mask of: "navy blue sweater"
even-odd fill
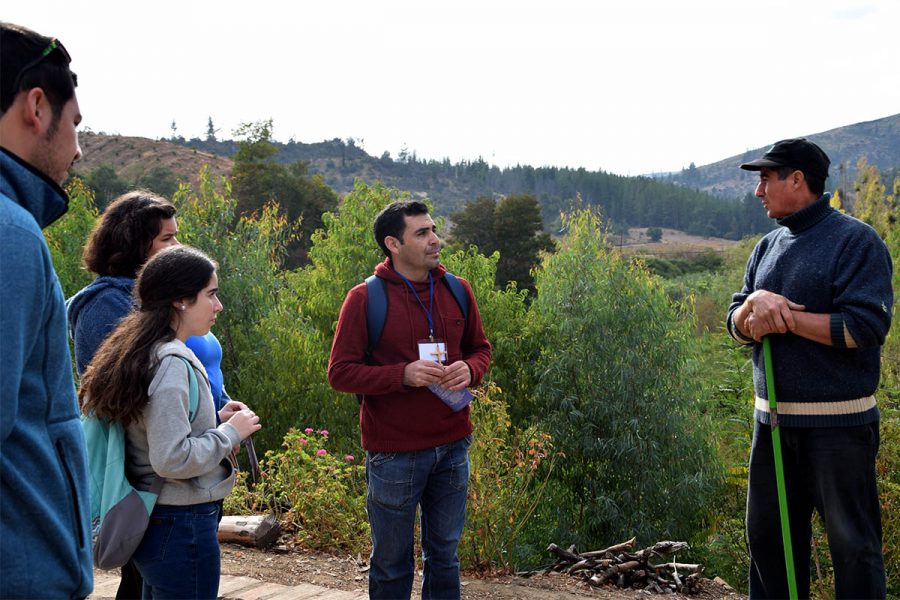
[[[880,415],[872,397],[879,384],[881,347],[890,327],[893,300],[891,259],[886,246],[871,227],[830,207],[827,194],[811,205],[778,221],[781,227],[767,234],[755,247],[749,259],[741,292],[734,295],[727,319],[729,331],[736,339],[741,337],[734,327],[733,314],[752,292],[762,289],[776,293],[805,306],[806,312],[831,314],[832,347],[790,333],[770,335],[780,423],[785,426],[818,427],[858,425],[877,421]],[[768,399],[761,344],[756,344],[753,351],[754,387],[759,398]],[[770,421],[763,402],[757,400],[756,418],[764,424]],[[847,348],[844,342],[844,326],[857,344],[857,348]]]
[[[66,302],[70,332],[74,343],[74,351],[77,371],[80,377],[85,370],[102,343],[115,329],[121,320],[134,309],[134,301],[132,297],[134,278],[119,276],[100,276]]]

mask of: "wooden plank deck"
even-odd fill
[[[244,576],[222,575],[219,588],[219,598],[223,600],[362,600],[368,598],[367,593],[342,591],[305,583],[293,586],[288,586],[260,581]],[[119,573],[94,570],[94,592],[88,599],[97,600],[114,597],[119,583]]]

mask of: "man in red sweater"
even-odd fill
[[[478,384],[489,367],[491,351],[470,284],[459,278],[468,300],[467,317],[443,278],[447,270],[440,264],[441,241],[425,204],[409,201],[390,204],[376,218],[374,226],[375,239],[387,257],[374,271],[383,282],[387,298],[387,314],[382,336],[367,359],[368,343],[367,313],[368,291],[364,282],[350,290],[341,309],[328,368],[329,381],[334,389],[361,395],[360,419],[362,444],[366,452],[368,492],[367,507],[373,542],[369,580],[370,598],[410,598],[414,569],[414,525],[417,504],[421,510],[421,531],[424,567],[422,598],[460,598],[458,547],[464,523],[469,471],[468,449],[473,429],[468,405],[460,409],[438,395],[467,394],[467,388]]]

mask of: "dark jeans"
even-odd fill
[[[886,598],[886,584],[882,550],[882,533],[879,498],[876,484],[875,459],[880,442],[878,422],[861,426],[826,428],[780,428],[790,527],[798,594],[802,599],[810,596],[811,518],[814,509],[820,514],[824,522],[834,569],[836,599]],[[751,555],[749,595],[751,599],[788,597],[787,579],[781,530],[770,426],[757,423],[754,432],[750,461],[747,509],[747,531]]]
[[[132,559],[143,577],[143,598],[161,599],[166,598],[191,599],[216,599],[220,575],[220,551],[217,536],[218,523],[221,517],[221,501],[187,506],[156,505],[150,517],[150,523],[142,541]]]
[[[422,599],[460,599],[459,563],[457,549],[463,528],[465,517],[469,471],[468,448],[472,439],[468,437],[452,443],[421,451],[404,453],[367,453],[366,468],[368,487],[367,508],[373,544],[369,576],[369,596],[373,599],[401,599],[410,597],[414,572],[414,530],[416,507],[420,506],[424,572],[422,588]]]

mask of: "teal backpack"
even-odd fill
[[[97,418],[93,414],[81,416],[88,451],[92,526],[93,558],[95,566],[105,570],[121,567],[130,559],[140,543],[149,523],[149,518],[163,485],[163,478],[156,476],[149,491],[136,490],[127,479],[125,471],[125,431],[120,423]],[[189,378],[189,418],[193,423],[199,403],[199,391],[197,379],[192,366],[187,360],[179,356],[187,366]]]

